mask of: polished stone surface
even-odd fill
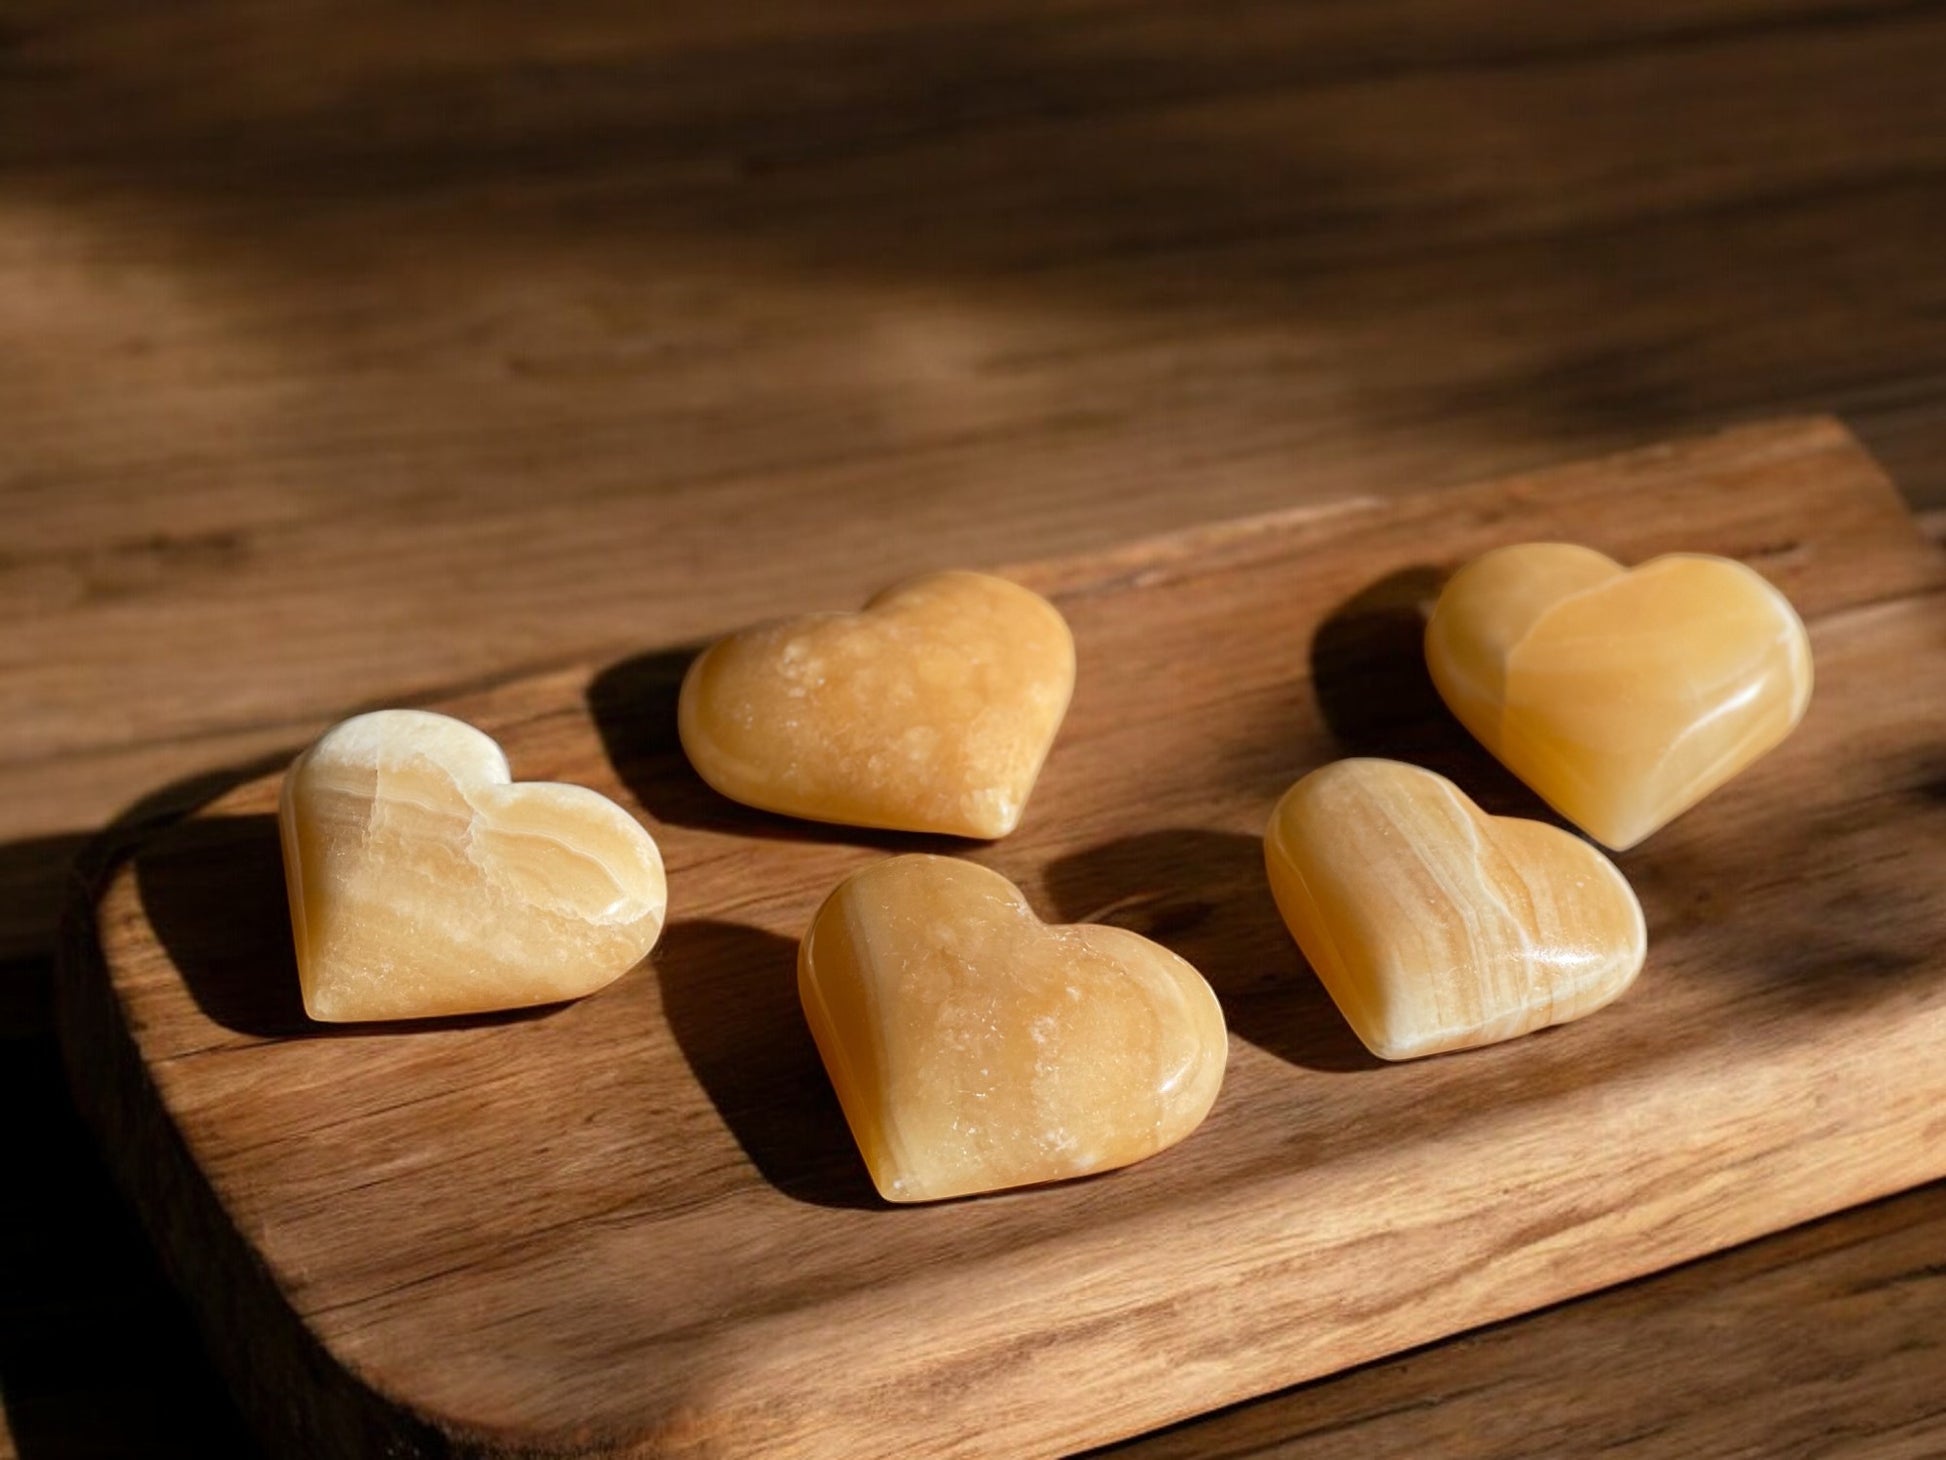
[[[485,1012],[578,998],[625,974],[655,945],[667,910],[664,868],[654,839],[626,811],[591,789],[559,783],[512,782],[506,759],[492,738],[456,719],[417,710],[385,710],[359,716],[332,728],[297,759],[284,779],[279,818],[301,986],[306,1013],[320,1022],[387,1020]]]
[[[819,821],[993,839],[1014,830],[1068,705],[1076,671],[1072,636],[1057,610],[1037,594],[1003,579],[969,572],[944,572],[915,579],[879,594],[861,613],[817,614],[753,627],[716,643],[694,662],[682,687],[678,721],[685,752],[702,778],[726,796],[758,808]]]
[[[1623,876],[1601,853],[1562,829],[1530,820],[1488,816],[1447,779],[1396,761],[1360,758],[1336,761],[1304,777],[1278,802],[1265,837],[1266,866],[1278,907],[1312,967],[1360,1039],[1379,1057],[1396,1060],[1489,1044],[1589,1014],[1625,991],[1643,966],[1647,939],[1641,908]]]
[[[878,1192],[893,1202],[925,1201],[1073,1177],[1128,1165],[1182,1140],[1204,1119],[1221,1085],[1228,1050],[1223,1013],[1209,985],[1186,961],[1132,931],[1101,925],[1044,926],[1015,885],[993,871],[956,859],[912,854],[881,861],[843,882],[821,907],[800,946],[799,988],[805,1014]]]
[[[1427,626],[1426,657],[1434,682],[1457,718],[1536,793],[1592,837],[1617,850],[1632,847],[1783,741],[1806,712],[1812,687],[1812,657],[1805,628],[1785,596],[1754,570],[1732,559],[1692,554],[1663,555],[1630,571],[1592,549],[1563,543],[1532,543],[1496,549],[1469,563],[1446,584]]]

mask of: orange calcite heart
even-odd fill
[[[1495,549],[1467,565],[1446,584],[1427,627],[1426,657],[1433,680],[1453,713],[1483,744],[1557,811],[1603,843],[1620,851],[1641,841],[1782,741],[1807,710],[1813,679],[1808,634],[1786,598],[1757,572],[1734,560],[1686,553],[1659,557],[1629,572],[1599,552],[1570,544],[1538,543]]]
[[[662,860],[652,836],[623,809],[591,789],[558,783],[512,783],[507,762],[493,739],[459,720],[419,710],[388,710],[358,716],[331,729],[295,761],[285,777],[279,808],[283,853],[303,1000],[311,1019],[338,1022],[469,1014],[583,997],[627,971],[652,949],[664,921],[666,889]]]
[[[880,1194],[894,1202],[926,1201],[1072,1177],[1128,1165],[1172,1145],[1197,1128],[1216,1098],[1228,1055],[1224,1019],[1212,990],[1189,963],[1132,931],[1101,925],[1044,926],[1015,886],[996,872],[956,859],[912,854],[883,861],[846,880],[821,906],[799,948],[799,989],[804,1011],[857,1143]]]
[[[1308,960],[1361,1041],[1379,1058],[1397,1060],[1488,1044],[1586,1015],[1622,994],[1643,966],[1647,942],[1641,908],[1626,881],[1604,856],[1566,831],[1539,822],[1488,816],[1447,779],[1413,766],[1377,758],[1335,761],[1303,778],[1278,803],[1265,838],[1267,870],[1278,907]]]
[[[1014,830],[1069,703],[1076,669],[1072,636],[1057,609],[1036,594],[1006,580],[968,572],[944,572],[920,578],[878,594],[862,613],[818,614],[755,627],[718,642],[694,661],[681,688],[678,720],[682,744],[697,773],[721,794],[754,807],[817,821],[992,839]]]

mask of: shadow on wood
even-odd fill
[[[56,926],[82,835],[39,837],[0,846],[0,1097],[0,1143],[7,1151],[6,1180],[0,1183],[0,1394],[5,1437],[21,1460],[50,1460],[84,1453],[195,1457],[248,1453],[246,1439],[225,1391],[205,1360],[180,1299],[163,1281],[145,1241],[103,1170],[91,1139],[75,1116],[51,1026],[49,1001]]]
[[[752,829],[738,818],[758,815],[719,796],[696,775],[682,752],[677,729],[677,707],[682,679],[702,646],[692,645],[628,657],[604,668],[589,683],[585,700],[612,768],[645,812],[663,824],[745,833]]]
[[[23,1460],[61,1460],[78,1455],[175,1457],[242,1456],[253,1453],[229,1397],[204,1354],[183,1301],[165,1282],[147,1242],[104,1171],[89,1133],[76,1118],[53,1038],[8,1039],[0,1054],[0,1139],[7,1151],[6,1181],[0,1184],[0,1404],[4,1404],[6,1452]],[[69,1078],[92,1078],[96,1072],[75,1071]]]
[[[299,988],[276,819],[265,814],[212,820],[192,820],[156,836],[135,858],[144,909],[198,1007],[214,1021],[233,1031],[263,1037],[295,1037],[315,1029],[304,1013]]]
[[[96,1077],[94,1069],[63,1069],[48,1010],[56,927],[73,882],[75,860],[91,838],[70,834],[0,845],[0,1140],[8,1154],[7,1181],[0,1184],[0,1406],[4,1411],[4,1438],[21,1460],[46,1460],[83,1453],[197,1457],[253,1454],[231,1400],[206,1359],[181,1299],[164,1281],[145,1239],[104,1171],[93,1141],[73,1110],[69,1085]],[[170,789],[131,808],[121,820],[150,817]]]
[[[1230,1031],[1293,1064],[1319,1071],[1347,1072],[1382,1068],[1382,1063],[1364,1049],[1298,951],[1270,896],[1259,839],[1234,833],[1175,828],[1129,836],[1053,861],[1043,874],[1048,895],[1061,921],[1107,923],[1140,933],[1183,957],[1201,972],[1219,996]]]
[[[145,844],[134,860],[144,911],[202,1013],[231,1031],[264,1038],[346,1037],[421,1033],[432,1030],[512,1023],[541,1018],[563,1007],[559,1004],[444,1018],[344,1024],[313,1022],[304,1011],[297,971],[276,818],[265,814],[190,820],[159,833]]]
[[[883,1208],[856,1150],[800,1008],[796,984],[796,945],[786,938],[739,924],[699,919],[669,926],[652,957],[660,984],[664,1016],[692,1071],[752,1163],[778,1190],[801,1201],[823,1206]]]
[[[0,1032],[10,1033],[17,1023],[44,1024],[44,1017],[31,1012],[45,1007],[46,962],[55,947],[60,911],[65,900],[74,859],[88,839],[79,834],[39,837],[0,845],[0,989]]]
[[[1379,578],[1335,608],[1317,627],[1310,648],[1311,678],[1323,718],[1346,756],[1373,756],[1410,762],[1450,778],[1486,811],[1569,826],[1474,739],[1446,708],[1426,668],[1423,643],[1426,619],[1454,566],[1414,565]]]

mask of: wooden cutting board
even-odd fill
[[[273,816],[276,772],[242,783],[185,820],[105,841],[69,939],[63,1017],[77,1091],[258,1424],[290,1454],[1031,1455],[1103,1442],[1703,1254],[1946,1172],[1946,572],[1874,464],[1837,424],[1771,425],[1423,499],[1250,521],[1015,574],[1055,598],[1075,629],[1081,670],[1074,706],[1018,834],[993,847],[813,827],[719,800],[687,770],[672,731],[683,650],[527,679],[440,704],[500,738],[518,776],[587,782],[642,814],[669,864],[672,920],[651,962],[584,1003],[534,1014],[367,1030],[307,1026],[299,1012]],[[1571,538],[1630,561],[1681,548],[1743,557],[1788,592],[1812,630],[1818,690],[1802,728],[1754,769],[1619,861],[1643,900],[1651,935],[1647,971],[1619,1004],[1580,1023],[1487,1050],[1386,1067],[1363,1053],[1295,951],[1266,892],[1258,840],[1274,798],[1305,770],[1345,753],[1390,754],[1442,770],[1495,812],[1546,815],[1437,705],[1419,658],[1420,608],[1450,567],[1492,544]],[[1143,1166],[1079,1183],[913,1209],[878,1202],[855,1155],[795,1003],[794,942],[832,884],[878,855],[917,847],[967,854],[1018,881],[1046,917],[1131,925],[1188,956],[1219,990],[1233,1033],[1229,1079],[1205,1127]]]

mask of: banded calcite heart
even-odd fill
[[[653,947],[663,924],[667,896],[662,860],[652,836],[623,809],[591,789],[559,783],[512,783],[506,758],[491,737],[460,721],[420,710],[386,710],[359,716],[333,727],[294,762],[282,783],[280,829],[302,995],[308,1015],[322,1022],[385,1020],[484,1012],[577,998],[600,988],[634,966]]]
[[[1539,822],[1488,816],[1447,779],[1413,766],[1377,758],[1335,761],[1303,778],[1284,795],[1273,814],[1265,841],[1267,870],[1278,907],[1307,959],[1360,1039],[1380,1058],[1397,1060],[1488,1044],[1586,1015],[1620,995],[1638,975],[1646,954],[1645,921],[1631,888],[1607,858],[1566,831]]]
[[[1483,744],[1555,809],[1598,840],[1618,850],[1632,847],[1782,741],[1803,717],[1812,688],[1809,636],[1786,598],[1757,572],[1731,559],[1691,554],[1664,555],[1629,571],[1597,551],[1569,544],[1535,543],[1496,549],[1468,564],[1445,586],[1427,626],[1426,657],[1433,680],[1453,713]]]
[[[1227,1059],[1225,1024],[1215,996],[1194,967],[1132,931],[1101,925],[1044,926],[1016,887],[996,872],[956,859],[914,855],[885,860],[847,879],[822,905],[800,945],[799,990],[806,1017],[861,1153],[880,1194],[894,1202],[925,1201],[1078,1176],[1130,1164],[1172,1145],[1196,1129],[1216,1098]]]
[[[1072,636],[1057,609],[1036,594],[1003,579],[967,572],[943,572],[881,592],[862,613],[812,615],[748,629],[712,645],[692,665],[681,688],[678,719],[681,741],[694,768],[716,791],[757,808],[825,822],[983,838],[1001,837],[1015,828],[1069,702],[1076,668]]]

